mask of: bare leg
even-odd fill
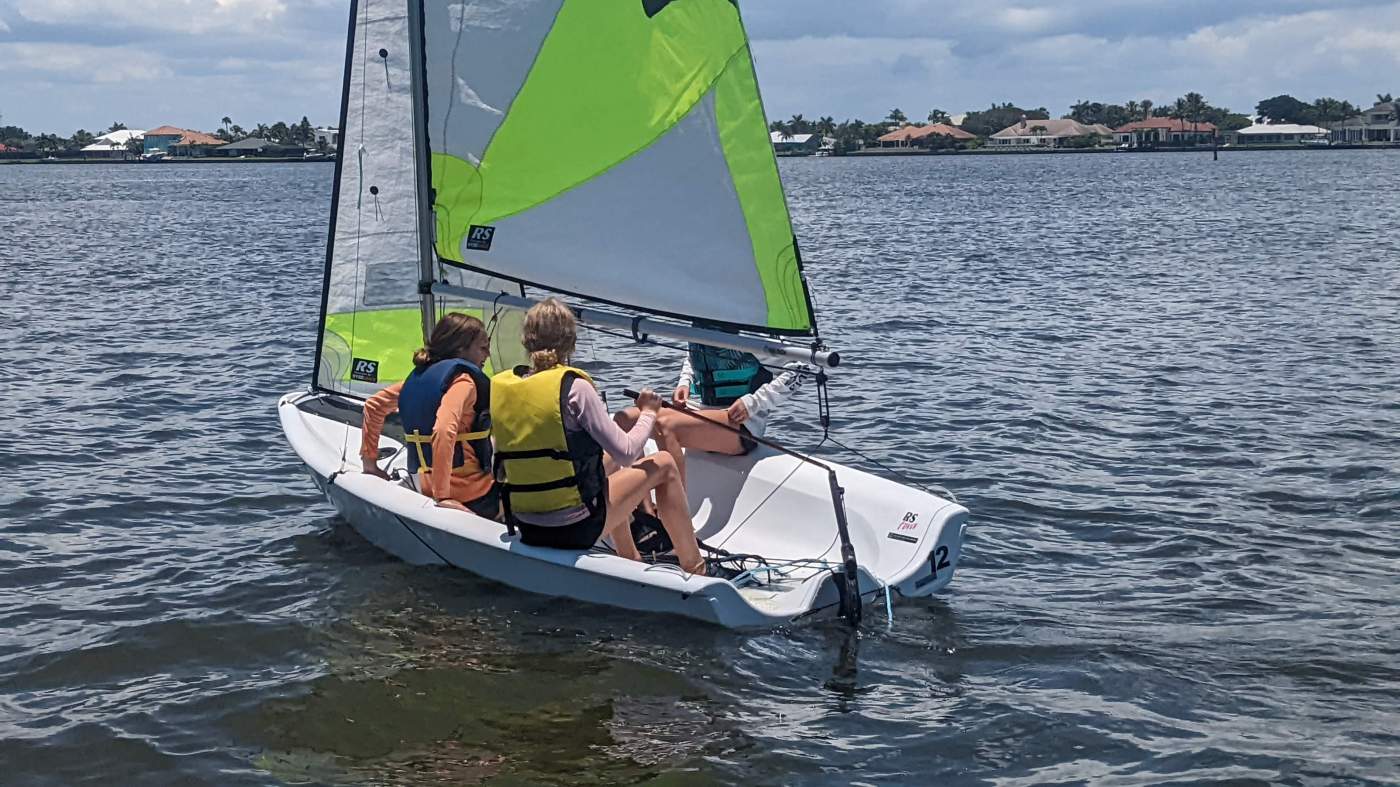
[[[658,413],[657,438],[658,445],[674,456],[682,479],[686,479],[684,454],[681,449],[686,448],[730,455],[742,455],[743,449],[739,435],[716,424],[729,425],[727,414],[724,409],[692,411],[688,414],[663,409]]]
[[[704,574],[704,567],[677,467],[669,454],[662,452],[644,458],[633,465],[609,476],[609,510],[604,534],[612,538],[620,556],[635,560],[641,559],[630,533],[631,513],[652,488],[657,490],[659,517],[671,538],[682,568],[691,573]]]

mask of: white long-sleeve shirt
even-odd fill
[[[784,365],[783,370],[770,381],[752,393],[740,397],[749,414],[749,418],[743,424],[752,435],[761,437],[765,433],[767,420],[780,404],[785,402],[801,389],[807,375],[802,372],[814,372],[815,368],[797,360]],[[695,381],[695,374],[688,352],[684,358],[677,386],[690,387]],[[704,405],[697,399],[689,400],[693,409],[726,409]]]

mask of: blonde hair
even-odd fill
[[[529,354],[532,370],[538,372],[566,362],[574,352],[577,338],[577,323],[573,312],[566,304],[551,296],[533,306],[527,313],[524,321],[522,343]]]

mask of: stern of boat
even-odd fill
[[[951,581],[961,556],[961,549],[969,511],[959,505],[949,504],[936,513],[937,521],[930,523],[928,535],[932,537],[924,541],[930,545],[914,573],[893,586],[902,596],[909,597],[929,596],[941,590]]]

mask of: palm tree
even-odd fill
[[[1184,97],[1176,100],[1171,106],[1168,116],[1173,119],[1180,121],[1181,125],[1182,137],[1184,137],[1185,121],[1188,116],[1188,110],[1187,103]]]
[[[1384,94],[1377,94],[1376,98],[1378,104],[1383,103],[1390,103],[1394,101],[1393,95],[1390,93],[1386,93]]]
[[[229,133],[229,130],[232,124],[232,119],[227,115],[221,118],[221,124],[223,127],[226,134]]]
[[[907,122],[907,116],[898,108],[892,108],[889,112],[886,118],[887,122],[895,124],[902,124]]]
[[[106,133],[109,133],[121,130],[125,130],[128,128],[125,123],[117,122],[113,122],[107,129]]]
[[[1152,117],[1152,111],[1155,105],[1153,101],[1145,99],[1140,102],[1141,111],[1144,119]]]
[[[834,137],[836,134],[836,124],[833,117],[829,116],[822,116],[815,125],[816,131],[824,137]]]
[[[935,108],[930,110],[927,116],[928,122],[936,124],[941,123],[947,123],[951,120],[949,115],[946,111]]]
[[[1202,114],[1206,111],[1208,104],[1200,93],[1194,92],[1189,92],[1184,96],[1185,110],[1192,122],[1193,142],[1198,130],[1197,125]]]
[[[1129,121],[1132,121],[1140,119],[1139,114],[1141,110],[1141,105],[1136,101],[1131,100],[1126,103],[1125,110]]]

